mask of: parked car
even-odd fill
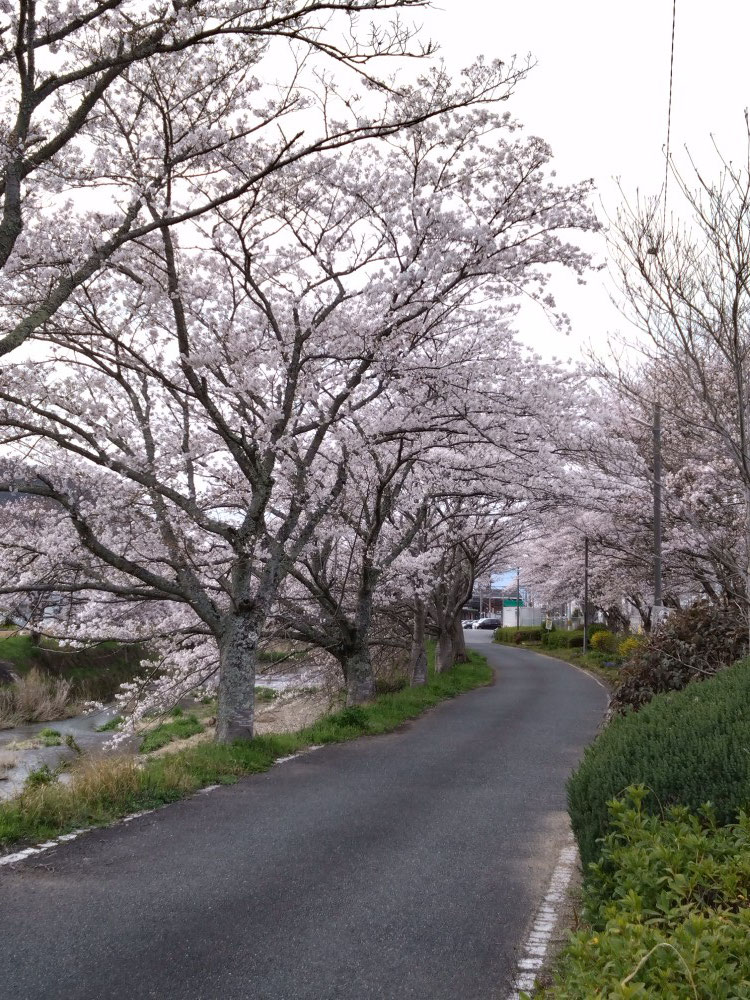
[[[493,630],[502,626],[502,620],[496,617],[485,617],[473,622],[471,627],[474,629],[478,629]]]
[[[462,620],[461,624],[463,629],[469,629],[473,627],[474,623],[474,619],[470,619],[466,620]]]

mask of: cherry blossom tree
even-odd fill
[[[377,74],[382,60],[432,54],[399,13],[422,5],[422,0],[193,0],[109,0],[88,4],[88,11],[72,0],[7,0],[0,6],[0,97],[5,125],[0,128],[0,355],[12,351],[43,327],[73,293],[106,266],[125,267],[119,252],[164,227],[195,221],[257,188],[267,176],[322,150],[339,151],[362,139],[385,136],[451,108],[506,98],[527,67],[479,63],[455,85],[438,66],[429,78],[400,82]]]
[[[485,110],[469,108],[411,128],[392,140],[387,154],[359,143],[347,157],[309,156],[273,174],[247,197],[217,208],[193,244],[182,241],[157,199],[147,199],[155,227],[118,253],[117,266],[101,271],[78,289],[35,336],[43,355],[6,368],[0,403],[3,455],[2,487],[47,500],[37,533],[17,522],[7,524],[3,591],[71,594],[61,633],[78,638],[151,635],[159,643],[161,679],[152,697],[174,698],[189,688],[218,681],[218,740],[252,736],[257,647],[283,580],[308,550],[328,512],[343,498],[355,462],[348,428],[376,426],[381,403],[396,382],[402,397],[427,391],[430,359],[456,331],[450,320],[459,309],[496,324],[507,323],[520,293],[543,299],[548,269],[557,262],[583,272],[587,256],[566,239],[571,229],[596,226],[586,204],[588,185],[561,187],[545,176],[550,152],[540,140],[516,138],[512,123]],[[424,120],[431,94],[409,94]]]

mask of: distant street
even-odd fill
[[[9,870],[0,868],[0,999],[18,1000],[505,1000],[523,941],[566,838],[565,780],[605,712],[606,694],[592,679],[574,668],[529,652],[491,644],[492,632],[467,632],[468,643],[485,653],[496,670],[496,685],[461,696],[393,734],[317,750],[232,786],[208,791],[127,824],[91,833]]]

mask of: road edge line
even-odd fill
[[[562,849],[550,880],[546,894],[535,915],[534,922],[526,939],[523,956],[519,961],[512,988],[506,1000],[520,1000],[521,991],[528,992],[533,990],[537,975],[543,968],[553,934],[560,920],[561,909],[578,864],[578,852],[576,844],[571,840]]]

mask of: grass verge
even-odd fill
[[[620,671],[618,667],[610,667],[603,665],[608,659],[607,655],[593,651],[584,654],[581,649],[571,648],[552,648],[540,642],[527,641],[520,644],[524,649],[530,649],[541,654],[575,665],[585,670],[606,683],[610,689],[614,689],[619,683],[620,677]],[[514,642],[500,642],[499,644],[511,646],[518,648],[518,644]]]
[[[37,842],[75,829],[107,824],[132,812],[153,808],[182,798],[210,784],[237,782],[240,777],[269,769],[276,759],[315,745],[339,742],[390,731],[444,700],[491,682],[493,672],[482,655],[470,650],[469,661],[437,676],[431,666],[428,683],[423,687],[406,689],[377,697],[373,702],[327,715],[300,732],[259,736],[251,741],[224,745],[205,743],[144,762],[132,757],[82,759],[73,765],[70,783],[54,782],[24,789],[21,794],[0,804],[0,847],[6,848],[20,842]]]

